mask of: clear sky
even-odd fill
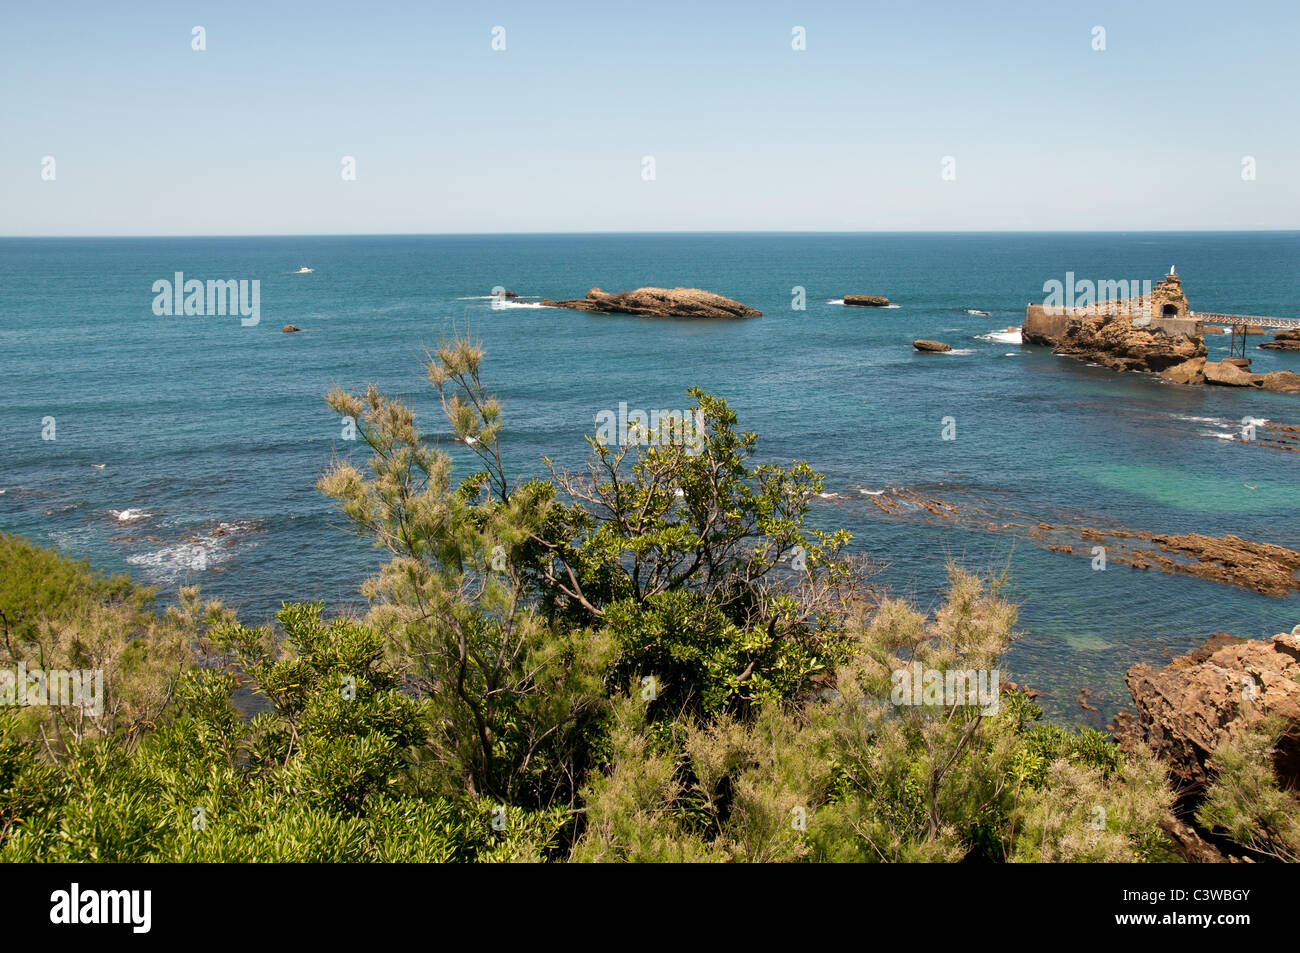
[[[1300,2],[911,2],[574,2],[372,3],[290,2],[54,3],[0,2],[0,235],[142,235],[693,230],[1240,229],[1300,227]],[[192,50],[194,26],[205,28],[206,51]],[[806,30],[806,50],[791,49],[795,26]],[[344,155],[355,157],[355,181],[342,178]],[[493,27],[504,27],[505,50],[493,50]],[[1244,157],[1253,157],[1255,179],[1243,179]],[[654,157],[654,180],[643,178],[645,156]],[[1105,50],[1096,50],[1094,26],[1104,28]]]

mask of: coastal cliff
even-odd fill
[[[1178,780],[1189,785],[1202,785],[1211,775],[1207,763],[1220,744],[1238,737],[1251,720],[1259,714],[1275,714],[1294,726],[1300,725],[1300,625],[1290,632],[1274,635],[1271,640],[1246,639],[1223,633],[1212,635],[1201,646],[1158,670],[1141,663],[1130,668],[1125,679],[1137,708],[1136,716],[1125,712],[1116,718],[1116,738],[1125,749],[1146,746],[1163,759]],[[1274,755],[1278,776],[1285,787],[1300,785],[1300,736],[1292,732],[1283,734]]]

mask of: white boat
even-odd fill
[[[315,270],[306,266],[302,266],[293,274],[304,274],[311,273]]]

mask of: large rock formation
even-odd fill
[[[924,352],[948,352],[952,350],[951,346],[945,343],[926,339],[914,340],[913,345],[916,350]]]
[[[1274,763],[1283,784],[1295,788],[1300,781],[1300,625],[1289,633],[1274,635],[1271,640],[1245,639],[1222,633],[1212,635],[1203,645],[1159,670],[1144,664],[1132,666],[1125,677],[1137,709],[1136,717],[1124,712],[1116,718],[1116,737],[1125,748],[1146,745],[1167,762],[1172,773],[1185,784],[1200,785],[1208,779],[1207,762],[1217,746],[1237,736],[1260,714],[1275,714],[1286,720],[1291,728],[1278,744]]]
[[[1272,341],[1262,343],[1258,346],[1263,349],[1292,350],[1300,351],[1300,329],[1296,330],[1284,330],[1276,333]]]
[[[1055,353],[1097,363],[1122,371],[1162,372],[1197,358],[1205,357],[1208,353],[1201,335],[1170,334],[1157,327],[1136,325],[1129,318],[1104,315],[1070,318],[1054,349]]]
[[[848,295],[846,294],[843,299],[844,304],[848,306],[883,307],[890,305],[890,301],[887,297],[868,295]]]
[[[758,317],[761,312],[726,297],[699,289],[642,287],[631,291],[608,293],[599,288],[592,288],[583,299],[558,300],[545,299],[540,303],[545,306],[604,313],[630,314],[657,317],[688,317],[721,318]]]

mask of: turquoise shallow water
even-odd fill
[[[476,335],[489,351],[485,376],[506,404],[508,461],[521,472],[540,472],[542,455],[577,463],[597,412],[619,406],[683,408],[695,384],[727,397],[770,460],[806,459],[826,474],[828,492],[814,519],[855,533],[854,548],[887,564],[882,581],[930,606],[950,557],[977,568],[1010,565],[1024,630],[1009,659],[1009,677],[1044,688],[1052,717],[1101,723],[1126,696],[1119,676],[1134,660],[1160,661],[1219,630],[1260,637],[1300,623],[1300,598],[1270,598],[1212,582],[1116,567],[1093,573],[1087,558],[1049,552],[1003,534],[887,518],[858,491],[892,486],[990,501],[1051,522],[1084,521],[1163,531],[1232,533],[1300,548],[1296,511],[1300,457],[1220,439],[1247,415],[1300,423],[1300,397],[1165,385],[1140,375],[1122,375],[982,336],[1020,322],[1026,302],[1041,300],[1043,282],[1066,277],[1158,279],[1174,263],[1197,310],[1293,315],[1300,312],[1300,233],[1130,234],[787,235],[776,234],[0,240],[1,527],[168,588],[192,580],[259,620],[288,598],[350,603],[379,556],[349,533],[312,485],[333,454],[355,452],[321,397],[335,383],[354,389],[370,381],[416,402],[426,431],[447,431],[419,366],[424,350],[454,330]],[[760,308],[762,319],[717,323],[612,317],[527,307],[494,309],[484,297],[498,284],[524,295],[563,297],[647,285],[706,287]],[[155,317],[151,284],[178,271],[194,278],[261,280],[261,324],[243,328],[236,317]],[[887,294],[897,309],[850,309],[833,302],[847,293]],[[1255,370],[1300,369],[1300,355],[1254,349]],[[937,337],[958,349],[951,355],[917,355],[910,341]],[[1085,714],[1072,700],[1079,687],[1091,687],[1103,711]],[[940,440],[943,417],[956,418],[957,440]],[[791,310],[795,286],[806,288],[807,310]],[[40,439],[46,416],[55,417],[57,440]]]

